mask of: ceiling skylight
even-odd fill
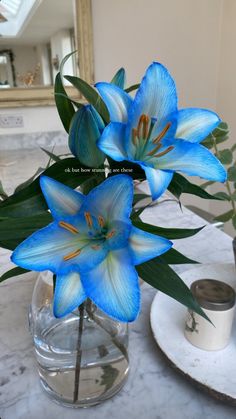
[[[5,18],[9,20],[11,18],[16,16],[22,3],[25,1],[23,0],[1,0],[0,5],[1,11]]]
[[[43,0],[0,0],[0,14],[7,20],[5,21],[2,19],[0,22],[0,35],[7,38],[18,37],[26,26],[29,20],[36,10],[39,5]]]

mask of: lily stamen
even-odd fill
[[[143,119],[143,134],[142,138],[146,140],[148,138],[149,128],[149,119],[148,115],[145,115],[145,119]]]
[[[170,121],[168,124],[167,122],[167,124],[161,132],[153,141],[154,144],[159,143],[165,135],[169,129],[171,125]]]
[[[153,128],[157,120],[155,119],[157,118],[151,118],[151,122],[149,128],[149,130],[147,136],[147,140],[148,140],[150,139]]]
[[[88,227],[91,228],[93,226],[93,222],[90,212],[84,212],[85,219]]]
[[[156,157],[161,157],[165,155],[174,149],[174,146],[169,146],[167,149],[153,156]]]
[[[113,237],[116,233],[116,232],[117,231],[113,230],[106,235],[106,239],[109,239]]]
[[[156,144],[158,145],[151,151],[146,155],[150,156],[153,156],[162,146],[162,144],[158,143],[160,144]]]
[[[139,140],[141,137],[141,131],[143,127],[143,123],[145,118],[145,114],[142,114],[139,119],[138,125],[137,128],[137,133]]]
[[[63,257],[64,261],[67,261],[77,256],[81,253],[81,249],[76,250],[78,251],[72,252],[69,254]]]
[[[139,139],[141,139],[146,140],[148,136],[149,128],[149,120],[150,120],[148,115],[144,114],[142,114],[139,119],[137,130],[137,135]]]
[[[78,234],[79,232],[79,230],[72,225],[66,222],[62,221],[60,221],[59,224],[59,226],[69,231],[74,234]]]
[[[100,227],[103,228],[105,224],[104,218],[102,216],[98,216],[98,222]]]

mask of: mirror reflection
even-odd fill
[[[33,87],[48,86],[52,85],[59,68],[59,65],[63,57],[76,49],[75,34],[75,0],[34,0],[0,0],[0,88],[24,87],[26,88]],[[75,57],[65,63],[64,72],[71,75],[78,75],[78,70]]]

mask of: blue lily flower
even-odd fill
[[[213,112],[203,109],[193,108],[177,110],[177,95],[174,81],[165,67],[155,61],[148,68],[134,99],[123,90],[111,83],[99,82],[96,86],[109,111],[111,121],[105,129],[97,144],[102,151],[117,161],[127,160],[140,165],[144,170],[151,190],[152,198],[156,199],[162,195],[171,181],[175,171],[180,171],[189,175],[196,175],[208,180],[223,182],[226,180],[226,172],[224,168],[214,155],[207,149],[199,144],[220,122],[219,117]]]
[[[40,181],[41,187],[49,208],[54,218],[53,222],[46,227],[34,233],[17,247],[13,253],[11,258],[14,263],[24,268],[38,271],[49,270],[56,274],[56,286],[54,296],[54,316],[59,317],[65,316],[77,307],[88,297],[99,307],[110,316],[121,321],[133,321],[138,315],[140,304],[140,294],[138,278],[135,266],[159,255],[167,251],[173,245],[169,240],[143,231],[132,226],[129,216],[132,208],[133,194],[133,186],[132,179],[126,175],[118,175],[109,178],[95,188],[86,196],[46,176],[41,176]]]
[[[100,137],[105,127],[105,125],[100,115],[92,105],[83,105],[74,115],[71,124],[70,128],[69,137],[69,146],[71,151],[73,155],[79,159],[81,163],[89,167],[98,167],[103,164],[105,157],[104,153],[97,147],[96,142]]]

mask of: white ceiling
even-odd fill
[[[72,28],[74,24],[73,0],[43,0],[29,21],[21,34],[18,38],[0,38],[0,44],[5,46],[10,47],[14,45],[35,45],[42,42],[48,42],[51,36],[55,34],[58,30]],[[1,32],[1,22],[0,24],[0,34]]]

